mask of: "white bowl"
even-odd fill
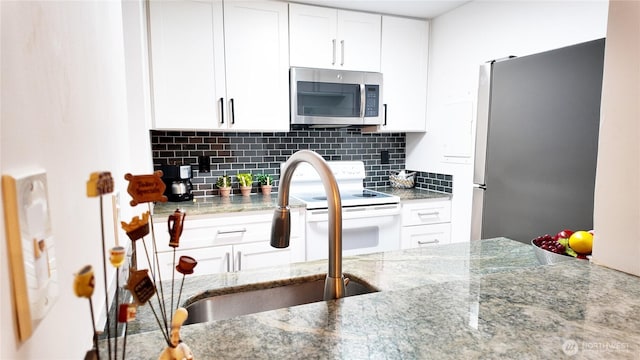
[[[571,256],[558,254],[545,250],[535,245],[532,239],[531,244],[534,249],[534,252],[537,258],[542,265],[554,264],[566,261],[576,260],[578,259]]]

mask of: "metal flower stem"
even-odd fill
[[[116,360],[117,356],[118,340],[117,342],[118,336],[117,330],[118,328],[118,320],[117,320],[119,308],[118,306],[119,298],[119,268],[116,267],[116,280],[115,301],[114,324],[114,360]]]
[[[125,323],[124,326],[124,332],[123,345],[122,356],[122,360],[125,360],[126,347],[128,330],[128,323]]]
[[[104,283],[105,301],[105,305],[108,309],[109,301],[108,297],[107,278],[106,253],[105,234],[104,225],[103,202],[103,195],[99,195],[100,201],[99,200],[100,209],[100,216],[101,234],[102,240],[103,262],[103,277]],[[107,339],[108,353],[108,358],[111,359],[111,343],[110,328],[109,315],[106,318]]]
[[[163,328],[162,323],[160,323],[159,319],[156,314],[152,306],[152,310],[156,316],[157,321],[160,328],[163,332],[163,334],[168,331],[166,316],[163,317],[165,328]],[[143,245],[148,264],[152,264],[150,260],[149,253],[143,236],[142,241]],[[152,281],[155,287],[157,288],[156,284],[154,268],[153,266],[150,266],[151,276]],[[164,299],[161,300],[159,296],[158,297],[156,292],[156,297],[158,302],[158,306],[162,309],[162,304],[164,300]],[[149,300],[149,303],[151,307],[151,300]]]
[[[155,310],[151,302],[149,300],[149,305],[153,313],[156,320],[168,346],[171,346],[171,344],[167,331],[163,328],[162,323],[161,323],[156,311]]]
[[[160,330],[161,330],[166,341],[169,343],[169,339],[167,335],[168,330],[165,330],[150,300],[149,299],[149,304],[159,326]],[[142,241],[148,263],[151,264],[149,253],[147,249],[146,244],[144,240],[144,237],[142,237]],[[151,267],[151,278],[154,285],[155,287],[155,278],[154,274],[153,267]],[[161,302],[159,297],[157,297],[158,299],[159,306],[161,307]],[[166,319],[164,319],[164,322],[166,326]]]
[[[149,253],[144,240],[144,237],[142,237],[142,241],[146,256],[148,264],[152,264],[152,262],[150,260]],[[155,274],[154,270],[152,266],[150,266],[151,277],[155,285]]]
[[[94,314],[92,300],[90,296],[88,299],[89,301],[90,311],[93,330],[93,340],[96,351],[97,360],[100,360],[99,355],[98,340],[98,336],[95,324],[95,318]]]
[[[176,310],[179,306],[180,308],[180,300],[182,292],[184,282],[185,278],[185,276],[187,275],[183,274],[181,283],[178,297],[176,305]],[[172,307],[173,309],[173,306]]]
[[[173,319],[173,307],[174,301],[173,303],[174,297],[174,289],[175,269],[175,265],[176,249],[177,248],[173,247],[173,251],[172,274],[171,294],[171,304],[170,308],[171,314],[171,319]]]
[[[153,223],[153,218],[152,211],[150,203],[148,203],[148,206],[150,217],[149,221],[151,225],[151,229],[153,250],[156,258],[157,273],[160,290],[161,302],[159,298],[160,307],[160,311],[163,317],[166,330],[167,334],[169,331],[169,325],[167,321],[167,315],[164,303],[164,299],[165,299],[164,295],[159,261],[157,248]]]

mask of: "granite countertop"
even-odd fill
[[[178,208],[186,211],[190,216],[202,216],[227,213],[247,211],[257,211],[272,210],[276,207],[278,194],[276,192],[269,195],[254,193],[249,196],[235,195],[228,197],[223,197],[217,196],[193,199],[195,201],[176,202],[156,203],[154,207],[154,215],[161,216],[166,216],[171,214]],[[409,189],[399,189],[391,187],[381,187],[374,190],[398,196],[401,200],[434,199],[451,199],[451,194],[415,188]],[[298,207],[304,207],[303,203],[294,199],[290,199],[289,205],[293,208]]]
[[[251,194],[250,196],[234,195],[227,197],[216,196],[203,198],[197,198],[192,201],[157,203],[154,206],[154,216],[164,216],[172,214],[178,208],[186,212],[190,217],[195,216],[202,216],[229,213],[248,211],[258,211],[273,210],[277,204],[277,194],[273,193],[269,195],[257,194]],[[293,208],[298,207],[304,207],[304,204],[294,199],[290,199],[289,206]]]
[[[380,187],[373,189],[381,192],[386,193],[400,197],[401,201],[414,200],[432,199],[436,199],[449,200],[453,196],[452,194],[424,189],[414,188],[407,189],[403,189],[391,187]]]
[[[301,358],[336,359],[413,359],[422,358],[445,359],[516,359],[559,359],[577,353],[579,359],[640,359],[640,278],[579,260],[540,267],[530,246],[502,238],[382,253],[345,257],[342,267],[347,276],[363,281],[376,288],[379,292],[248,315],[207,323],[183,326],[181,336],[199,359],[282,359]],[[314,261],[270,268],[222,274],[186,277],[181,303],[222,292],[230,288],[249,289],[259,284],[287,283],[326,273],[327,261]],[[139,309],[140,318],[130,324],[126,356],[131,359],[156,359],[164,343],[155,323],[145,320],[146,305]],[[148,328],[133,325],[147,321]]]

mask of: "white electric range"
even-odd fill
[[[329,161],[328,163],[337,182],[342,206],[342,233],[343,255],[353,255],[394,250],[400,249],[400,216],[401,210],[399,197],[373,190],[364,188],[363,184],[366,174],[364,163],[360,161]],[[300,163],[294,172],[290,186],[290,196],[304,203],[306,207],[305,216],[306,260],[324,259],[328,257],[328,203],[325,191],[319,175],[313,167],[306,163]]]

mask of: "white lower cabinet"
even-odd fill
[[[175,272],[175,266],[182,255],[191,256],[198,262],[194,274],[201,275],[225,272],[232,272],[261,267],[278,265],[304,261],[305,249],[302,218],[299,210],[291,209],[291,239],[289,248],[277,249],[270,246],[272,211],[260,212],[251,212],[206,216],[190,219],[188,214],[183,226],[183,231],[178,249],[176,247],[174,263],[174,249],[169,246],[169,236],[167,223],[160,219],[154,217],[154,225],[156,237],[157,261],[153,251],[151,239],[145,240],[149,254],[149,262],[160,264],[160,276],[162,280],[171,279],[172,276],[181,277],[180,273]],[[149,268],[144,248],[140,245],[137,246],[139,268]]]
[[[450,243],[451,239],[451,201],[439,199],[426,199],[422,200],[408,200],[402,202],[401,248],[406,249],[433,245]]]

